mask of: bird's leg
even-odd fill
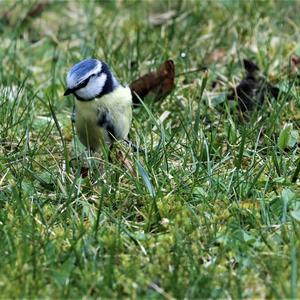
[[[71,118],[72,124],[75,124],[76,116],[76,108],[74,104],[73,106]]]
[[[139,147],[130,141],[131,140],[124,139],[124,140],[128,146],[129,146],[134,150],[132,151],[137,152],[145,154],[145,150],[144,149]]]
[[[113,163],[112,156],[111,155],[113,148],[114,144],[113,143],[109,145],[108,159],[109,163]]]

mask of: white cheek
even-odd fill
[[[94,98],[101,93],[102,90],[106,81],[107,76],[106,74],[102,74],[98,77],[92,78],[89,80],[89,82],[86,87],[80,89],[75,92],[77,96],[78,96],[83,99],[89,100]]]

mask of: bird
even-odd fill
[[[127,142],[127,137],[131,127],[132,119],[132,94],[130,88],[121,84],[112,73],[108,64],[101,60],[93,58],[89,58],[76,63],[68,72],[66,78],[67,88],[64,93],[64,96],[73,94],[75,97],[75,107],[72,114],[72,121],[74,121],[77,134],[81,143],[87,147],[90,151],[99,151],[100,148],[107,145],[111,148],[114,143],[119,140],[123,140]]]

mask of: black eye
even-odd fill
[[[96,77],[99,77],[101,73],[102,72],[97,72],[99,73],[93,74],[89,77],[91,78]]]

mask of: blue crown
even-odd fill
[[[95,59],[86,59],[76,64],[71,68],[70,72],[70,76],[73,76],[79,79],[79,78],[83,77],[87,73],[94,69],[99,65],[99,61]]]
[[[67,78],[67,83],[69,88],[73,88],[75,87],[94,73],[100,72],[102,67],[102,63],[98,60],[89,58],[91,59],[86,59],[76,64],[72,67],[68,73]]]

